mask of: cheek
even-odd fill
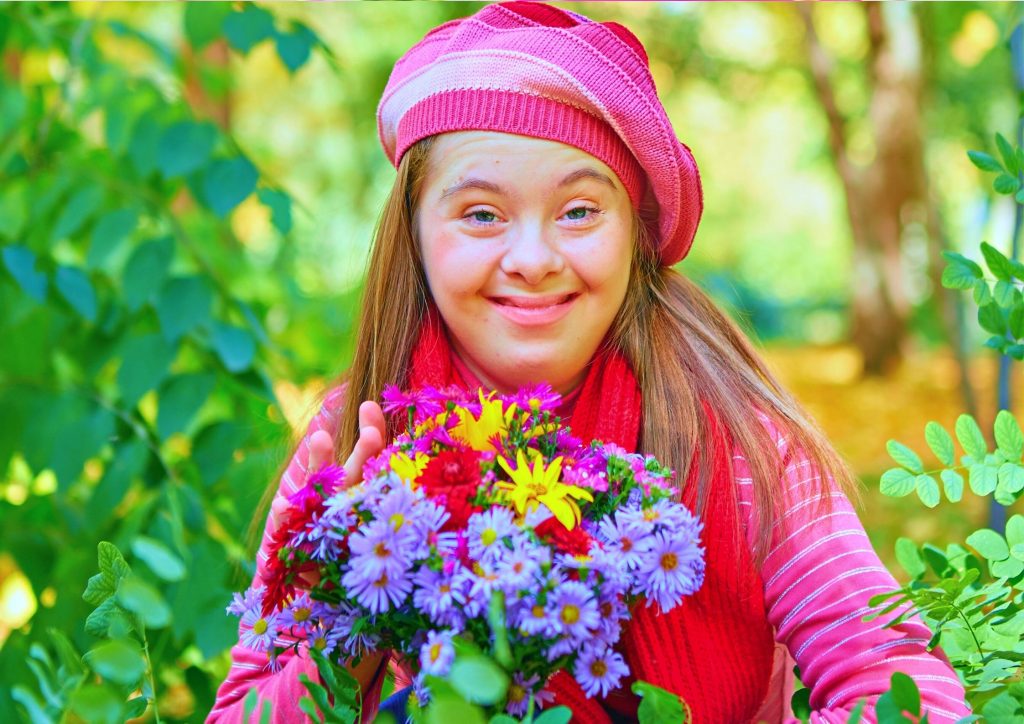
[[[486,247],[480,244],[471,244],[458,234],[447,232],[441,227],[431,233],[421,237],[421,251],[424,269],[431,292],[439,305],[444,307],[446,301],[475,295],[485,284],[493,264],[485,252]]]

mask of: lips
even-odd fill
[[[525,296],[493,297],[489,299],[496,304],[523,309],[543,309],[567,303],[579,294],[574,292],[561,295]]]
[[[488,297],[488,301],[493,305],[494,309],[509,321],[521,327],[539,327],[553,324],[567,315],[580,295],[578,292],[563,294],[541,295],[525,295]]]

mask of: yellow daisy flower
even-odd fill
[[[392,470],[401,478],[411,484],[416,482],[419,476],[424,470],[430,459],[425,453],[417,453],[415,459],[411,458],[405,453],[393,453],[389,460],[389,464]]]
[[[495,450],[495,446],[489,440],[496,435],[503,437],[507,434],[507,427],[517,410],[516,405],[510,405],[508,409],[504,409],[501,399],[493,399],[480,390],[479,395],[482,410],[478,419],[470,411],[460,406],[455,407],[454,411],[460,421],[451,431],[451,436],[466,443],[474,450],[479,451]]]
[[[511,478],[511,482],[499,481],[496,485],[506,493],[516,512],[522,517],[528,509],[533,510],[544,504],[567,529],[572,529],[581,521],[581,511],[576,500],[594,501],[591,493],[582,488],[565,484],[559,481],[563,457],[557,457],[545,468],[542,456],[538,453],[534,456],[533,467],[530,467],[522,450],[517,451],[517,465],[514,470],[502,455],[497,458],[499,464]]]

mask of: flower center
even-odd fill
[[[294,620],[298,622],[303,622],[309,619],[311,612],[310,608],[302,607],[295,610],[294,613]]]
[[[327,646],[327,642],[324,636],[317,636],[314,640],[314,648],[319,651],[323,651]]]
[[[592,675],[596,678],[601,678],[605,676],[608,670],[607,662],[599,659],[591,663],[590,670]]]
[[[519,561],[513,564],[512,568],[513,572],[518,574],[523,572],[524,568],[523,562]]]
[[[440,657],[442,649],[441,643],[434,643],[430,648],[429,652],[429,656],[431,663],[436,663]]]
[[[612,602],[605,602],[600,606],[600,611],[603,617],[607,618],[611,616],[613,612]]]
[[[561,616],[563,623],[571,625],[577,622],[580,617],[580,611],[578,606],[572,604],[568,604],[562,607]]]
[[[534,618],[540,619],[544,617],[545,613],[544,607],[540,605],[533,605],[531,612]]]
[[[528,403],[530,408],[533,410],[539,410],[541,402],[537,397],[530,398]]]
[[[268,625],[265,619],[261,618],[254,623],[252,631],[253,630],[257,635],[261,635],[265,634],[268,628]]]
[[[379,579],[373,582],[373,585],[378,588],[385,588],[388,584],[388,578],[385,572]]]
[[[526,697],[526,692],[524,688],[517,684],[512,684],[508,691],[508,701],[511,703],[517,703],[522,701]]]
[[[480,537],[481,543],[485,546],[489,546],[493,544],[497,539],[497,535],[496,531],[492,528],[487,528],[481,533]]]
[[[389,519],[389,521],[395,531],[397,531],[401,528],[405,521],[405,516],[400,513],[394,513]]]
[[[660,563],[661,568],[665,571],[674,571],[678,566],[678,556],[674,553],[666,553],[661,556]]]
[[[374,547],[374,552],[377,557],[382,558],[387,558],[391,553],[384,542],[378,542]]]
[[[439,590],[441,593],[446,594],[450,593],[451,589],[451,587],[449,584],[445,583],[440,585]]]
[[[633,541],[628,537],[623,536],[620,540],[621,549],[623,553],[628,553],[633,549],[634,545]]]
[[[653,508],[649,508],[644,511],[643,516],[646,521],[651,522],[656,521],[660,519],[660,512]]]

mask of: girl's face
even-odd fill
[[[544,380],[564,394],[583,380],[587,365],[610,327],[626,295],[632,257],[633,213],[627,192],[610,167],[582,150],[557,142],[497,132],[465,131],[444,134],[435,139],[414,222],[428,284],[458,354],[483,383],[504,392]]]

